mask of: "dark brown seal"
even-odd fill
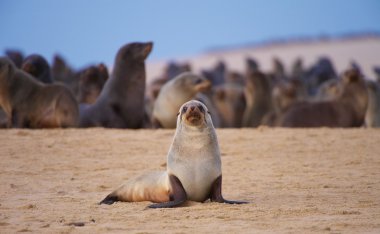
[[[35,78],[40,81],[44,83],[49,84],[53,83],[50,66],[49,65],[45,58],[40,55],[36,54],[32,54],[24,59],[24,61],[22,65],[22,70],[30,74]]]
[[[150,53],[153,47],[153,42],[143,43],[136,42],[127,44],[120,48],[115,59],[113,71],[111,77],[106,82],[100,95],[94,104],[81,110],[80,123],[80,127],[90,127],[99,126],[113,128],[132,128],[134,129],[143,127],[145,111],[144,106],[145,84],[145,60]]]
[[[87,68],[80,72],[79,77],[79,88],[78,99],[79,103],[93,104],[96,100],[100,94],[103,87],[109,76],[107,67],[102,63],[96,66],[91,66]]]
[[[264,74],[258,71],[248,72],[247,77],[245,91],[246,109],[244,113],[243,120],[243,127],[258,127],[261,123],[264,116],[271,111],[272,106],[271,93],[271,84],[269,78]]]

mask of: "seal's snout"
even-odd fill
[[[143,55],[145,58],[149,55],[153,48],[153,42],[148,42],[146,43],[145,44],[142,52],[143,54]]]
[[[205,116],[205,109],[201,103],[197,102],[191,102],[189,103],[188,103],[182,107],[182,114],[183,118],[188,125],[196,126],[200,125],[204,122]]]

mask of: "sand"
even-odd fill
[[[175,130],[109,130],[97,128],[84,130],[16,130],[0,130],[0,187],[0,233],[26,232],[41,233],[219,233],[380,233],[380,130],[358,129],[302,129],[298,130],[261,128],[257,129],[217,130],[222,153],[223,171],[223,193],[225,198],[250,201],[245,205],[188,202],[185,207],[170,209],[145,209],[149,202],[133,203],[117,203],[110,206],[96,204],[110,192],[129,178],[148,171],[165,169],[166,155]]]

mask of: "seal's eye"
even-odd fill
[[[203,80],[199,78],[199,80],[198,78],[195,82],[195,84],[199,84],[202,83]]]
[[[186,112],[188,108],[185,106],[184,108],[183,106],[182,112],[185,113]]]
[[[205,111],[202,105],[198,105],[198,109],[202,112],[204,113]]]

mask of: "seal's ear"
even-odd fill
[[[177,114],[177,117],[180,113],[179,111]]]

